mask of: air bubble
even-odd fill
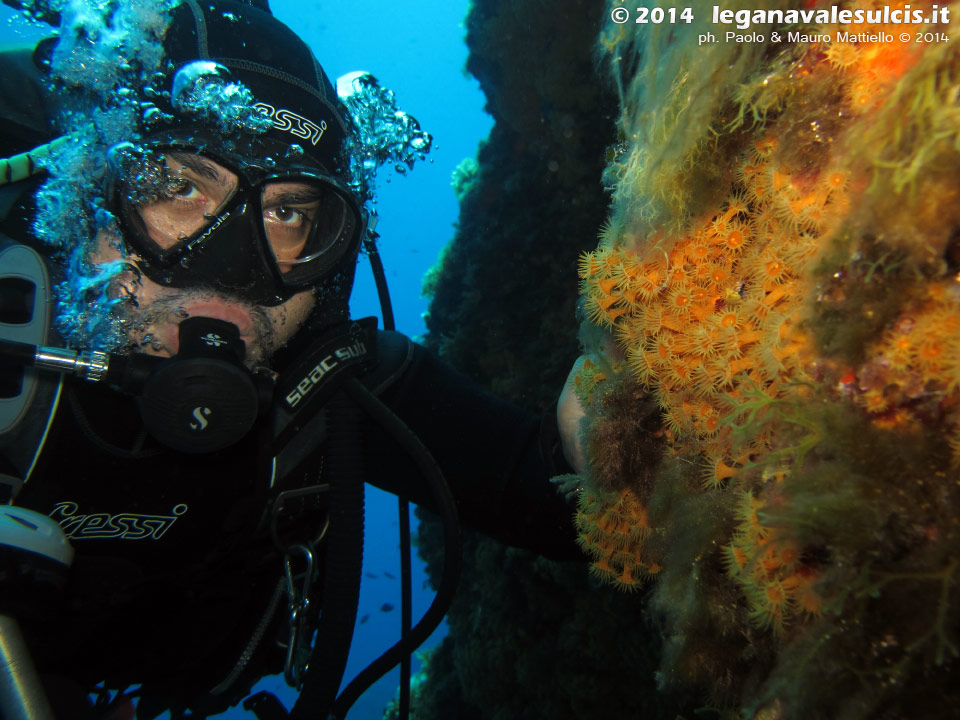
[[[220,64],[210,61],[195,61],[184,66],[175,74],[171,96],[173,105],[183,113],[195,116],[203,121],[216,123],[224,135],[240,129],[256,133],[267,132],[273,125],[273,121],[255,108],[253,95],[244,85],[231,79],[229,70]]]
[[[127,328],[116,309],[130,306],[131,298],[108,296],[119,273],[129,269],[125,261],[90,263],[103,229],[115,237],[117,219],[108,211],[102,177],[107,164],[122,166],[129,161],[117,144],[137,136],[145,128],[144,119],[152,119],[151,104],[138,104],[145,78],[163,79],[164,54],[160,41],[170,20],[170,11],[178,0],[136,0],[120,3],[56,3],[62,11],[61,31],[48,65],[51,83],[77,89],[70,109],[61,112],[55,121],[72,139],[42,161],[48,177],[36,194],[37,210],[33,233],[63,256],[65,280],[56,287],[57,310],[56,327],[66,342],[86,349],[111,350],[125,345]],[[115,241],[107,238],[103,244],[114,245]]]
[[[382,87],[373,75],[357,71],[337,79],[338,95],[347,107],[359,132],[358,142],[351,150],[352,171],[353,177],[351,186],[366,201],[372,200],[375,177],[379,167],[391,164],[397,173],[403,175],[413,168],[416,160],[421,159],[429,152],[432,144],[432,137],[421,129],[417,120],[397,107],[394,93]]]
[[[142,117],[143,123],[147,128],[149,128],[162,121],[164,116],[161,110],[155,106],[148,106],[143,111]]]

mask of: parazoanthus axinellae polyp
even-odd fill
[[[955,279],[928,284],[922,296],[906,303],[894,322],[870,348],[867,362],[851,374],[850,382],[857,388],[854,400],[872,416],[876,426],[902,430],[918,426],[925,411],[918,401],[931,396],[942,396],[945,404],[955,406],[960,402],[960,287]],[[960,465],[960,420],[954,412],[949,439],[955,465]]]
[[[855,113],[864,113],[878,107],[905,72],[916,60],[920,53],[900,39],[905,28],[913,31],[906,34],[912,38],[917,30],[916,26],[896,24],[871,24],[869,33],[862,33],[863,25],[822,26],[817,34],[831,37],[832,41],[824,44],[820,50],[827,61],[844,80],[843,89],[847,107]],[[894,2],[889,8],[903,10],[907,4]],[[858,42],[850,42],[846,37],[862,37]],[[893,41],[887,41],[886,37],[894,37]]]
[[[620,94],[619,139],[603,178],[611,193],[611,212],[597,250],[580,258],[582,341],[595,366],[583,372],[587,466],[576,520],[595,575],[620,588],[635,588],[655,561],[657,583],[642,597],[662,636],[661,683],[683,692],[704,691],[705,704],[742,717],[941,717],[959,702],[951,674],[956,672],[960,495],[960,130],[956,114],[960,85],[960,3],[913,0],[911,25],[792,26],[781,40],[736,44],[700,42],[713,28],[703,20],[711,6],[695,2],[700,27],[684,35],[666,26],[627,23],[604,33],[610,77]],[[814,1],[797,4],[762,3],[767,10],[835,17],[835,12],[860,11],[884,18],[907,5],[870,0]],[[648,456],[634,450],[656,422],[661,442]]]
[[[803,616],[814,616],[821,612],[823,602],[813,587],[818,575],[816,571],[802,562],[800,548],[777,529],[769,527],[763,520],[762,511],[766,501],[749,491],[741,491],[736,506],[737,525],[732,539],[724,548],[724,560],[728,573],[738,584],[749,605],[749,617],[758,626],[771,629],[776,634],[782,634],[791,620]],[[780,482],[789,471],[765,473],[766,482]]]
[[[734,449],[730,413],[738,404],[740,378],[749,378],[750,384],[766,386],[800,372],[805,358],[809,358],[809,340],[794,318],[805,296],[804,272],[818,251],[818,234],[836,220],[834,207],[846,206],[847,183],[840,168],[809,188],[795,181],[789,171],[770,157],[776,146],[774,138],[760,137],[740,159],[729,196],[715,212],[701,218],[668,248],[662,246],[642,249],[608,247],[583,255],[579,267],[587,314],[592,322],[614,329],[631,373],[661,400],[666,424],[675,438],[694,437],[708,447],[707,466],[716,473],[705,477],[709,486],[722,486],[744,460],[743,452]],[[787,196],[803,201],[790,203],[782,199]],[[817,222],[808,220],[816,207]]]
[[[588,493],[582,496],[576,519],[579,533],[578,540],[581,547],[596,559],[591,566],[591,572],[598,577],[613,584],[620,589],[629,590],[637,588],[645,578],[655,575],[660,571],[659,563],[645,555],[645,541],[651,532],[646,509],[631,490],[625,489],[620,492],[601,498]]]
[[[764,450],[765,436],[744,441],[737,438],[741,383],[767,388],[775,400],[792,392],[782,380],[797,376],[810,355],[809,339],[794,320],[805,296],[804,272],[818,250],[816,233],[833,221],[832,208],[845,203],[846,182],[825,180],[812,189],[798,187],[788,170],[772,159],[776,139],[764,136],[741,157],[730,194],[716,212],[703,216],[669,248],[662,244],[645,250],[607,247],[583,255],[579,267],[585,310],[591,322],[612,329],[634,377],[659,398],[668,435],[678,444],[692,439],[704,449],[704,487],[723,488],[750,456]],[[594,560],[594,571],[603,577],[611,576],[611,549],[593,541],[583,545]],[[597,502],[581,507],[577,521],[582,535],[597,524]],[[598,381],[594,366],[584,368],[575,382],[584,389],[593,389]],[[629,571],[630,583],[617,579],[618,586],[637,585],[645,574]],[[780,201],[784,195],[808,199],[794,206]],[[816,205],[820,218],[815,225],[805,219]],[[629,563],[614,566],[621,572],[632,567]]]
[[[815,359],[814,342],[802,326],[802,306],[813,289],[810,269],[851,210],[854,173],[841,156],[822,152],[817,166],[792,167],[787,161],[777,123],[755,136],[731,166],[729,192],[720,204],[691,220],[682,235],[624,239],[607,228],[600,248],[581,257],[579,268],[585,313],[590,322],[611,331],[633,376],[659,400],[667,433],[677,453],[694,446],[703,459],[703,487],[720,490],[735,484],[738,469],[762,457],[777,440],[766,421],[775,403],[796,399],[798,383],[807,382],[805,367]],[[819,603],[811,587],[814,573],[788,561],[775,566],[789,542],[772,542],[770,534],[749,532],[742,523],[726,550],[730,574],[741,586],[756,624],[780,631],[791,618],[818,611]],[[843,79],[844,102],[861,114],[870,110],[913,60],[904,47],[838,42],[811,49]],[[889,351],[891,371],[958,377],[954,336],[945,329],[939,337],[922,321],[907,339],[900,337],[897,352]],[[621,587],[638,585],[644,575],[613,559],[624,553],[592,540],[583,544],[594,559],[594,571]],[[890,401],[879,390],[856,392],[854,401],[882,421],[891,422]],[[608,510],[597,498],[582,503],[577,521],[583,537],[595,538],[598,517]],[[605,378],[587,366],[578,382],[592,390]],[[863,93],[872,93],[870,103],[863,101]],[[960,453],[960,431],[955,442]]]

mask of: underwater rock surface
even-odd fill
[[[960,273],[957,257],[960,132],[955,102],[960,89],[958,24],[883,25],[882,4],[865,1],[840,5],[879,16],[875,25],[837,24],[816,16],[765,42],[697,44],[698,33],[710,32],[711,5],[692,3],[697,21],[681,32],[666,26],[610,25],[599,37],[623,107],[617,157],[604,174],[615,200],[598,249],[581,257],[580,273],[588,357],[576,382],[588,412],[587,445],[591,463],[577,517],[582,547],[592,556],[594,575],[622,588],[652,586],[650,612],[660,618],[666,648],[659,669],[661,686],[694,691],[721,716],[752,718],[934,718],[956,716],[960,460]],[[628,400],[640,391],[660,406],[663,454],[652,478],[623,473],[623,457],[608,448],[642,444]],[[757,3],[763,10],[822,9],[823,3]],[[934,5],[918,4],[922,17],[932,18]]]
[[[726,718],[956,718],[960,541],[960,169],[960,4],[949,5],[949,24],[830,25],[830,16],[781,20],[778,42],[763,25],[764,41],[698,43],[698,34],[714,31],[711,4],[694,2],[692,24],[611,24],[614,2],[597,14],[598,48],[619,97],[618,140],[602,178],[614,200],[597,248],[580,257],[581,335],[587,356],[577,380],[589,460],[576,519],[594,578],[610,588],[599,606],[577,573],[478,540],[446,643],[429,670],[452,662],[457,674],[436,677],[448,710],[460,690],[462,717],[693,717],[693,710],[669,706],[670,692],[686,696],[700,714]],[[580,36],[538,46],[530,36],[536,4],[480,3],[470,16],[471,68],[482,80],[498,123],[465,196],[460,231],[434,284],[431,338],[451,360],[531,407],[554,398],[563,378],[554,365],[570,366],[558,329],[536,354],[513,352],[513,333],[538,339],[544,305],[563,308],[562,290],[545,302],[497,303],[499,288],[540,288],[541,269],[560,257],[522,244],[492,263],[500,283],[484,283],[483,237],[496,241],[496,227],[530,229],[595,182],[585,155],[579,180],[550,189],[573,194],[550,205],[537,164],[551,159],[530,137],[557,138],[540,114],[554,100],[596,91],[603,83],[567,76],[571,88],[551,94],[550,51],[587,42]],[[757,2],[755,10],[814,11],[830,7],[822,2]],[[592,210],[563,215],[565,232],[596,233],[571,219],[598,220]],[[515,145],[535,152],[510,161],[501,139],[516,130]],[[839,8],[880,13],[880,3],[855,0]],[[542,374],[546,381],[528,394],[517,380]],[[418,693],[435,717],[444,713],[429,703],[432,676]],[[581,109],[595,121],[607,113],[584,99]],[[929,24],[934,6],[913,3]],[[485,177],[500,181],[481,194]],[[479,201],[494,196],[493,212]],[[631,687],[630,698],[610,688]]]
[[[538,412],[555,399],[577,352],[576,329],[573,321],[576,299],[576,258],[583,249],[592,248],[609,200],[600,182],[606,146],[614,140],[615,97],[597,81],[592,41],[600,28],[602,5],[594,0],[563,0],[546,11],[536,2],[474,2],[467,20],[468,70],[477,77],[488,100],[487,109],[496,121],[488,140],[481,145],[476,164],[458,173],[457,188],[461,206],[456,235],[427,279],[425,292],[433,298],[427,319],[428,342],[457,367],[490,385],[495,391]]]
[[[469,70],[479,78],[496,123],[476,162],[463,162],[455,180],[462,204],[457,233],[426,285],[432,295],[426,340],[448,360],[512,400],[540,413],[552,408],[578,351],[576,320],[576,258],[593,246],[610,201],[601,181],[607,147],[615,141],[616,98],[609,83],[598,81],[594,45],[606,11],[602,3],[570,0],[544,5],[527,0],[518,2],[475,2],[468,18]],[[659,655],[657,633],[646,625],[639,596],[612,592],[590,577],[585,563],[553,563],[466,530],[463,577],[457,599],[448,616],[450,635],[428,658],[426,672],[413,684],[412,716],[418,718],[517,718],[550,720],[629,717],[642,709],[644,718],[675,718],[679,705],[671,694],[657,694],[653,675]],[[438,580],[442,561],[442,536],[438,524],[427,517],[421,525],[418,552],[427,559],[429,572]]]

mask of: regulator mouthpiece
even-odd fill
[[[180,351],[176,356],[157,365],[146,382],[140,402],[142,417],[149,432],[162,444],[184,453],[206,453],[225,448],[239,441],[250,431],[259,413],[260,397],[253,375],[244,367],[245,345],[236,326],[230,323],[206,317],[193,317],[185,320],[179,325]]]

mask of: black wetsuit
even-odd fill
[[[135,400],[102,387],[67,379],[42,454],[16,503],[55,517],[70,537],[77,554],[66,591],[23,622],[41,672],[70,680],[79,689],[104,680],[114,687],[143,682],[145,692],[180,703],[206,693],[229,677],[269,607],[282,575],[282,558],[263,515],[271,500],[268,434],[258,427],[240,443],[212,454],[186,455],[164,448],[145,435]],[[543,422],[488,394],[401,335],[381,334],[382,361],[373,382],[381,399],[419,436],[449,480],[462,522],[504,541],[558,559],[579,559],[570,507],[557,493],[548,477],[566,470],[560,462],[554,421]],[[4,147],[10,155],[51,137],[46,101],[27,52],[1,58],[0,87],[0,111],[17,102],[5,116]],[[429,508],[435,501],[414,461],[381,427],[365,420],[361,428],[365,480]],[[217,695],[226,705],[263,673],[280,671],[283,655],[274,641],[285,634],[283,603],[243,675]],[[322,497],[305,500],[281,521],[283,541],[314,538],[325,521],[325,503]],[[287,489],[325,482],[324,441],[309,441],[307,454],[281,481]],[[0,457],[1,471],[25,473],[22,451],[17,459]],[[0,228],[9,236],[24,228],[15,208]]]

